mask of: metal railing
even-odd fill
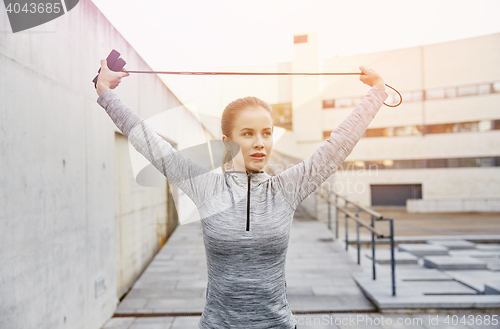
[[[376,261],[375,254],[375,245],[376,241],[375,237],[379,239],[390,239],[391,258],[392,296],[396,296],[395,277],[394,241],[393,218],[385,218],[380,214],[372,209],[349,200],[345,197],[338,194],[327,188],[327,196],[317,190],[314,193],[324,199],[328,205],[328,229],[331,230],[331,205],[335,206],[335,236],[338,240],[339,214],[339,210],[345,214],[345,236],[346,250],[347,252],[349,243],[348,236],[348,219],[352,219],[356,222],[357,230],[357,263],[360,264],[360,225],[371,232],[372,264],[372,279],[376,281],[376,270],[375,265]],[[389,235],[386,236],[375,228],[375,221],[389,221]],[[371,219],[371,223],[370,225],[362,221],[359,215],[360,211],[363,211],[370,215]],[[355,206],[355,214],[348,210],[349,204]],[[342,208],[338,202],[339,198],[344,200],[344,205]],[[335,197],[335,201],[330,200],[332,193]]]

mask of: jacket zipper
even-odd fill
[[[250,190],[251,176],[250,172],[247,172],[248,180],[248,184],[247,201],[247,216],[246,231],[249,231],[250,221]]]

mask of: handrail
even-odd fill
[[[376,279],[375,265],[376,261],[375,256],[375,236],[378,238],[390,238],[391,256],[392,295],[396,296],[395,275],[394,242],[393,218],[385,218],[380,214],[371,209],[356,202],[348,200],[346,196],[342,196],[327,188],[328,195],[326,196],[316,190],[314,193],[324,199],[328,205],[328,229],[331,230],[331,212],[330,208],[333,204],[335,208],[335,219],[336,223],[335,228],[335,235],[338,240],[338,213],[340,209],[345,215],[345,236],[346,250],[347,252],[349,243],[348,236],[348,219],[350,218],[356,222],[357,230],[357,250],[358,266],[360,263],[360,236],[359,232],[360,226],[370,231],[372,237],[371,241],[372,253],[372,266],[373,280]],[[375,229],[375,221],[388,221],[390,231],[389,236],[385,236],[381,231]],[[360,219],[359,214],[360,210],[369,214],[371,218],[371,224],[369,225]],[[355,214],[348,210],[349,203],[350,204],[354,205],[356,210]],[[338,203],[339,198],[344,199],[344,207],[342,208]],[[335,194],[335,201],[330,200],[330,194]]]
[[[379,220],[383,218],[383,216],[379,213],[367,207],[356,202],[347,200],[347,198],[346,197],[341,195],[334,192],[331,192],[339,196],[338,197],[344,200],[349,202],[349,203],[358,207],[364,211],[376,217],[376,220]]]
[[[338,206],[339,205],[334,202],[330,201],[327,197],[325,197],[323,193],[316,193],[320,196],[326,201],[337,207],[339,210],[343,212],[352,219],[357,222],[368,230],[376,234],[378,239],[379,238],[385,238],[384,234],[357,218],[357,216],[351,212]]]

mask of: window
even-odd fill
[[[494,129],[492,124],[494,120],[481,120],[483,121],[479,121],[478,126],[479,131],[488,131]]]
[[[412,160],[412,167],[415,168],[425,168],[426,166],[426,160],[422,159],[417,159],[419,160]]]
[[[482,84],[478,86],[478,94],[489,94],[493,92],[492,84]]]
[[[334,108],[335,106],[335,100],[331,99],[332,100],[323,100],[323,108]]]
[[[480,132],[500,129],[500,120],[483,120],[481,121],[463,122],[453,123],[433,124],[425,126],[426,134],[459,133],[462,132]],[[362,137],[383,137],[406,136],[418,136],[423,134],[423,125],[410,125],[412,126],[376,128],[370,128],[366,130]]]
[[[447,159],[447,166],[451,168],[458,167],[460,167],[460,159],[458,158],[451,158]]]
[[[425,93],[425,98],[426,100],[431,99],[440,99],[445,98],[445,90],[441,88],[440,89],[436,89],[426,90]]]
[[[336,106],[337,107],[349,107],[353,106],[353,103],[351,98],[343,98],[335,100]]]
[[[292,129],[292,104],[290,103],[282,103],[278,104],[271,104],[272,110],[272,114],[274,122],[275,125],[286,129]]]
[[[397,160],[399,161],[394,161],[394,164],[393,169],[411,169],[412,167],[412,160]]]
[[[479,121],[474,121],[476,122],[467,122],[457,123],[456,125],[457,129],[454,131],[459,132],[464,132],[479,131]]]
[[[482,167],[490,167],[494,166],[494,157],[483,157],[478,159],[479,161],[479,166]]]
[[[410,102],[414,101],[413,96],[413,92],[401,92],[401,96],[402,96],[404,102]]]
[[[395,127],[393,130],[393,136],[406,136],[421,135],[421,127],[419,130],[419,126],[405,126],[403,127]]]
[[[453,124],[436,124],[432,125],[427,125],[426,128],[426,133],[429,134],[449,133],[453,132]]]
[[[461,158],[460,161],[460,167],[476,167],[477,165],[477,163],[476,158]]]
[[[365,168],[365,162],[363,161],[354,161],[353,164],[355,169],[361,169]]]
[[[493,157],[482,157],[460,158],[448,158],[426,159],[394,160],[387,159],[383,160],[359,161],[343,162],[342,168],[347,169],[363,169],[363,168],[371,170],[380,169],[412,169],[435,168],[458,168],[477,167],[475,168],[484,167],[500,167],[500,156]]]
[[[416,102],[425,100],[440,99],[448,98],[449,99],[466,96],[481,95],[495,93],[500,93],[500,81],[490,83],[483,83],[479,84],[454,87],[439,88],[435,88],[424,90],[410,91],[400,92],[404,103],[409,102]],[[333,108],[352,107],[358,105],[361,101],[363,97],[354,97],[350,98],[344,98],[327,100],[323,100],[323,108]],[[398,94],[388,91],[388,97],[385,102],[389,104],[398,103],[400,99]]]
[[[457,96],[457,89],[455,88],[447,88],[445,91],[446,98],[456,98]]]
[[[493,86],[493,92],[496,93],[500,93],[500,82],[494,82],[492,88]]]
[[[365,133],[366,137],[383,137],[384,135],[384,128],[374,128],[372,129],[367,129]]]
[[[428,159],[427,162],[427,167],[430,168],[442,168],[447,167],[447,163],[446,159]]]
[[[413,95],[412,94],[413,101],[422,101],[423,99],[423,91],[416,91],[412,93]]]
[[[307,43],[308,41],[308,36],[306,35],[298,35],[294,36],[294,44],[301,43]]]
[[[359,97],[357,98],[353,98],[352,100],[353,106],[356,106],[361,102],[362,98],[363,97]],[[386,101],[387,103],[387,100]]]
[[[478,93],[478,89],[476,85],[472,85],[474,86],[464,86],[458,87],[458,95],[459,97],[466,96],[477,95]]]

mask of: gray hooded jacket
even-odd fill
[[[261,171],[238,171],[230,170],[220,174],[207,170],[181,155],[169,143],[159,136],[147,122],[120,100],[113,90],[109,89],[100,94],[97,101],[106,111],[115,124],[137,150],[142,154],[163,174],[192,200],[198,208],[202,224],[207,261],[208,278],[206,304],[199,323],[199,328],[232,328],[261,329],[278,328],[287,329],[295,327],[295,318],[289,307],[286,291],[285,262],[293,216],[298,205],[320,185],[333,174],[351,152],[388,96],[384,90],[376,86],[371,88],[359,104],[312,155],[304,161],[273,176]]]

